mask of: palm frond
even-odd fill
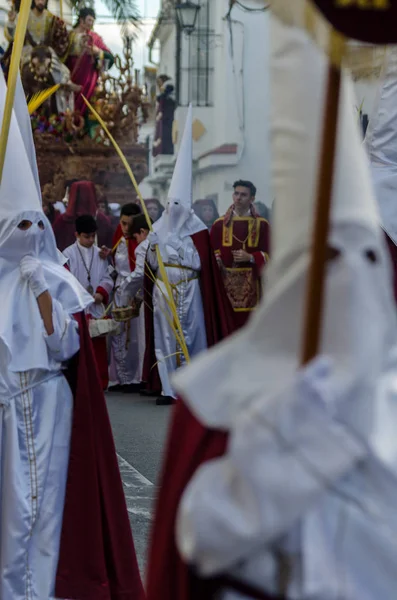
[[[139,27],[140,15],[136,0],[104,0],[104,4],[111,14],[114,19],[125,29],[129,23]],[[72,0],[71,3],[73,8],[78,12],[82,5],[81,0]]]
[[[28,110],[30,115],[39,109],[41,105],[55,93],[59,88],[61,84],[56,84],[56,85],[36,93],[30,99],[28,103]]]
[[[163,294],[169,307],[174,322],[171,326],[187,363],[191,362],[185,338],[176,306],[173,291],[170,284],[162,257],[160,252],[160,248],[156,244],[156,253],[161,279],[165,286],[167,294]],[[127,160],[120,147],[110,132],[106,124],[98,113],[84,95],[82,95],[83,100],[92,114],[96,118],[109,139],[120,158],[129,176],[141,204],[142,209],[150,229],[152,232],[151,220],[148,213],[147,208],[140,191],[135,177]],[[150,271],[151,276],[161,291],[161,287],[154,274]]]

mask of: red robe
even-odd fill
[[[385,233],[387,243],[389,250],[392,263],[393,271],[393,286],[396,303],[397,303],[397,248],[396,244],[392,241],[390,237]]]
[[[160,491],[157,502],[154,525],[152,531],[147,582],[147,600],[215,600],[217,591],[226,587],[235,589],[250,598],[258,600],[272,600],[261,591],[251,589],[228,578],[220,578],[209,580],[200,579],[181,558],[176,546],[175,531],[177,511],[184,491],[198,467],[209,460],[222,456],[227,448],[228,434],[224,432],[206,428],[194,417],[183,401],[178,400],[171,425],[163,468]]]
[[[190,236],[199,254],[201,263],[200,281],[208,348],[219,342],[234,331],[234,322],[233,311],[226,295],[214,254],[211,247],[208,230],[204,230]],[[161,384],[156,366],[156,361],[154,348],[153,311],[152,293],[154,284],[148,273],[146,273],[144,284],[145,320],[146,350],[144,360],[142,380],[147,384],[147,390],[161,392]]]
[[[259,302],[261,294],[261,284],[260,280],[261,272],[268,259],[270,247],[270,228],[268,222],[260,217],[238,217],[234,216],[229,226],[225,225],[225,216],[218,219],[213,225],[211,231],[211,242],[216,256],[221,258],[224,266],[224,281],[229,298],[234,309],[234,315],[236,328],[243,327],[251,312],[255,309]],[[234,263],[232,251],[243,249],[254,257],[254,263],[238,264]]]
[[[94,184],[89,181],[79,181],[72,184],[70,191],[68,206],[66,212],[58,216],[53,223],[53,229],[58,249],[62,251],[66,248],[74,243],[76,239],[75,234],[75,221],[78,216],[85,215],[90,215],[96,218],[98,230],[97,235],[99,247],[104,246],[111,247],[113,233],[113,229],[109,219],[102,213],[98,212],[97,205],[97,198]]]
[[[55,594],[59,598],[82,600],[143,600],[144,594],[139,572],[110,423],[94,357],[85,315],[81,313],[75,316],[79,324],[80,342],[80,351],[70,362],[66,375],[74,395],[74,408],[69,466]]]

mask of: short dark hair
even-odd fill
[[[77,217],[75,223],[76,232],[80,235],[82,233],[91,234],[89,233],[94,233],[98,230],[96,221],[94,217],[90,215],[82,215]]]
[[[147,220],[145,215],[143,214],[139,214],[134,218],[131,226],[129,232],[130,235],[132,235],[140,232],[141,228],[142,229],[150,231],[150,227]],[[150,222],[153,223],[153,222],[150,218]]]
[[[79,11],[78,18],[80,20],[84,20],[89,16],[94,17],[92,18],[96,19],[96,13],[94,9],[90,7],[84,7]]]
[[[245,187],[249,189],[252,197],[256,197],[257,189],[254,184],[250,181],[246,180],[238,180],[233,184],[233,188],[234,190],[238,187]]]
[[[134,203],[127,203],[121,207],[121,211],[120,216],[129,216],[127,217],[139,215],[141,212],[140,206]]]

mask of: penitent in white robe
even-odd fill
[[[203,465],[194,476],[183,497],[178,518],[178,544],[184,558],[206,577],[223,573],[279,598],[280,556],[287,557],[289,568],[287,597],[292,600],[372,600],[396,598],[397,522],[395,504],[397,493],[397,449],[395,433],[397,411],[396,380],[397,348],[390,357],[390,369],[367,396],[361,387],[350,390],[343,396],[337,394],[335,383],[321,375],[321,358],[317,375],[313,364],[283,393],[266,404],[260,397],[235,416],[226,455]],[[245,600],[246,596],[226,588],[219,600]]]
[[[73,356],[79,349],[78,325],[74,319],[66,314],[59,302],[53,298],[53,311],[54,333],[47,337],[43,326],[43,334],[48,352],[49,370],[32,370],[24,372],[13,372],[2,368],[0,374],[0,589],[0,600],[48,600],[53,597],[58,559],[68,465],[73,407],[73,400],[70,388],[62,372],[62,364]],[[0,345],[0,364],[6,364],[6,358]]]
[[[93,288],[94,292],[99,291],[98,288],[102,288],[109,296],[113,288],[114,283],[109,273],[107,261],[100,258],[99,254],[100,250],[96,245],[89,248],[82,247],[77,240],[74,244],[65,249],[63,253],[68,260],[68,265],[71,272],[86,290],[90,284]],[[95,318],[101,318],[104,313],[104,306],[92,303],[85,311]],[[84,263],[90,272],[90,283],[88,280],[88,273]],[[83,265],[82,255],[84,260]]]
[[[133,319],[127,324],[122,324],[122,333],[118,335],[112,336],[111,345],[111,354],[110,385],[121,384],[119,385],[140,384],[141,373],[139,369],[138,334],[139,328],[137,319]],[[114,260],[117,273],[116,288],[120,286],[131,273],[128,252],[128,247],[125,238],[122,238],[116,249]],[[124,298],[122,294],[116,290],[114,300],[117,306],[122,306]]]
[[[167,274],[173,293],[177,311],[190,357],[194,356],[207,348],[207,340],[200,284],[201,261],[197,250],[190,236],[184,238],[177,255],[170,249],[171,254],[163,258]],[[176,397],[170,382],[170,377],[178,367],[185,364],[185,358],[169,324],[169,320],[173,321],[173,317],[167,302],[168,294],[159,272],[156,253],[155,249],[148,249],[148,261],[152,270],[156,275],[156,282],[153,289],[153,309],[155,353],[164,396]],[[168,251],[163,249],[164,254]]]

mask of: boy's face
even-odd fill
[[[147,238],[149,231],[141,228],[139,233],[135,233],[134,232],[133,237],[138,244],[139,244],[145,240]]]
[[[85,247],[86,248],[91,248],[95,242],[96,235],[96,231],[91,233],[83,233],[77,234],[76,232],[76,237],[81,246]]]
[[[120,224],[122,231],[124,237],[127,238],[129,237],[129,230],[132,224],[133,218],[133,216],[130,216],[122,215],[120,219]]]

